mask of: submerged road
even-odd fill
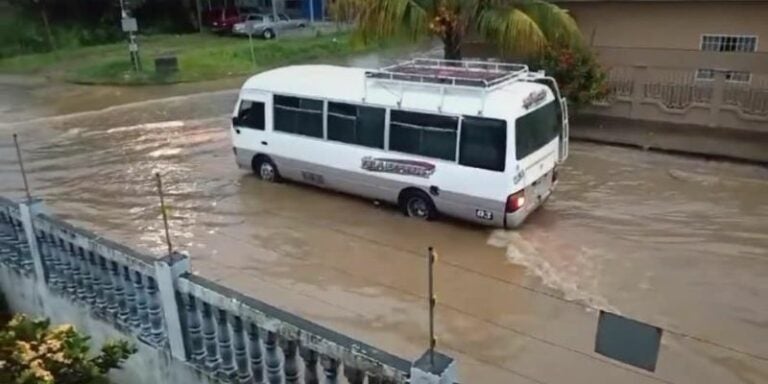
[[[768,169],[677,157],[633,150],[575,143],[555,194],[519,231],[503,231],[446,221],[426,223],[406,219],[393,208],[375,206],[370,201],[295,184],[266,184],[234,165],[226,119],[235,99],[236,91],[210,92],[108,107],[110,103],[142,98],[106,90],[68,90],[61,102],[35,92],[34,84],[22,94],[30,104],[6,93],[19,87],[0,88],[10,122],[0,123],[0,195],[22,197],[23,193],[10,134],[19,132],[32,189],[57,214],[108,236],[161,256],[164,239],[152,174],[162,172],[170,207],[172,236],[177,248],[189,251],[197,273],[407,358],[416,358],[427,346],[425,249],[434,245],[441,255],[436,271],[438,348],[459,359],[463,383],[718,383],[768,383],[768,207]],[[631,369],[593,353],[597,309],[607,309],[672,330],[666,333],[656,374]],[[103,96],[95,112],[59,113],[85,109],[101,91]]]

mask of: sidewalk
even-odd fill
[[[608,144],[625,145],[644,149],[739,161],[764,164],[768,166],[768,131],[756,132],[729,129],[633,120],[592,115],[582,115],[572,119],[570,136],[572,140],[577,140]]]

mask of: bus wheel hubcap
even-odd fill
[[[272,181],[274,178],[275,173],[274,168],[271,164],[265,162],[261,164],[260,171],[260,175],[262,179],[268,181]]]
[[[426,218],[428,215],[428,207],[426,201],[420,198],[412,198],[408,200],[407,209],[409,216],[413,217],[422,218]]]

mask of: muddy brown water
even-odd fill
[[[409,220],[390,207],[379,207],[366,200],[294,184],[267,184],[235,166],[227,126],[236,91],[211,92],[105,107],[125,100],[113,94],[119,90],[106,88],[99,110],[58,115],[64,110],[87,110],[96,92],[76,88],[61,100],[26,92],[31,107],[6,94],[3,100],[17,122],[0,123],[0,195],[18,197],[23,195],[10,133],[19,131],[32,189],[56,214],[135,247],[161,256],[165,246],[152,174],[161,171],[167,190],[174,246],[190,253],[195,272],[392,352],[415,359],[427,346],[425,251],[431,245],[441,254],[436,271],[438,348],[459,359],[462,383],[768,383],[768,352],[768,172],[765,168],[699,160],[575,142],[554,196],[518,231],[493,230],[448,220],[428,223]],[[593,353],[597,311],[589,307],[606,309],[746,352],[752,356],[666,332],[656,374],[631,369]]]

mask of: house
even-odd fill
[[[604,1],[598,0],[554,0],[558,5],[570,11],[579,26],[585,40],[609,74],[609,96],[583,111],[598,118],[597,123],[602,125],[619,118],[614,126],[628,126],[622,119],[659,123],[667,129],[672,128],[670,124],[739,130],[745,132],[768,134],[768,0],[740,1],[675,0],[665,1],[627,0]]]
[[[599,55],[601,61],[606,67],[644,65],[650,67],[664,67],[687,69],[697,81],[712,81],[718,70],[724,71],[727,82],[750,83],[759,74],[768,74],[768,0],[744,1],[721,0],[717,1],[697,0],[657,1],[634,0],[616,1],[562,0],[555,3],[569,10],[577,22],[586,40]]]

